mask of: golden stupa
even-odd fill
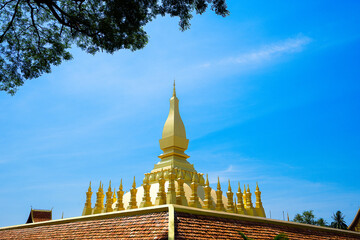
[[[254,216],[266,217],[265,213],[261,200],[261,193],[257,183],[255,193],[256,199],[255,208],[253,205],[249,185],[245,186],[242,191],[239,182],[236,194],[232,192],[231,186],[229,180],[228,190],[224,196],[218,179],[217,189],[212,189],[209,185],[208,177],[204,178],[204,174],[197,172],[192,164],[186,160],[190,157],[184,152],[187,150],[189,141],[186,137],[185,127],[181,118],[179,111],[179,101],[176,94],[174,81],[173,95],[170,100],[170,110],[162,132],[162,137],[159,141],[161,150],[164,152],[159,155],[160,161],[156,164],[151,172],[145,174],[142,186],[136,187],[134,176],[132,188],[129,192],[124,193],[122,183],[121,182],[117,192],[112,192],[111,181],[109,184],[107,192],[104,194],[104,188],[101,181],[96,196],[96,202],[94,207],[92,207],[91,200],[92,196],[91,183],[86,194],[86,203],[82,215],[87,215],[131,209],[149,207],[166,204],[174,204],[219,211],[223,211]],[[106,195],[106,202],[103,201]]]

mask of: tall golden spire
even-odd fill
[[[176,168],[196,173],[194,167],[186,159],[190,157],[184,153],[188,146],[189,139],[186,139],[186,134],[185,127],[181,118],[179,110],[179,100],[176,95],[175,82],[174,80],[173,92],[172,96],[170,100],[170,108],[168,116],[163,128],[162,137],[159,141],[160,147],[164,152],[158,157],[161,159],[159,163],[155,165],[153,172],[162,169]]]

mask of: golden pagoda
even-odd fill
[[[180,115],[179,108],[179,100],[176,95],[175,82],[174,83],[173,94],[170,100],[170,107],[169,114],[163,128],[162,137],[159,141],[161,150],[164,152],[159,155],[160,160],[149,173],[145,173],[142,186],[137,187],[134,180],[132,187],[128,192],[124,193],[122,189],[122,182],[120,185],[116,201],[114,201],[115,191],[112,193],[110,184],[106,195],[107,199],[104,206],[104,198],[103,187],[101,183],[97,195],[96,203],[94,208],[91,207],[91,186],[86,194],[86,201],[82,215],[88,215],[116,211],[122,211],[127,209],[142,208],[167,204],[176,204],[195,208],[210,209],[218,211],[247,215],[266,217],[265,213],[261,200],[261,193],[257,184],[255,193],[257,206],[253,207],[251,197],[250,188],[243,189],[244,196],[241,193],[240,184],[234,200],[229,180],[228,191],[224,195],[219,181],[216,190],[210,187],[208,179],[204,180],[204,174],[196,171],[193,164],[188,162],[189,156],[184,152],[187,150],[189,141],[186,137],[185,127]]]

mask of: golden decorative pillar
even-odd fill
[[[97,194],[96,192],[97,197],[96,204],[95,202],[95,207],[93,213],[94,214],[103,213],[104,211],[104,198],[105,196],[103,190],[103,186],[100,180],[100,184]]]
[[[145,176],[143,182],[144,195],[141,204],[140,202],[140,207],[148,207],[153,205],[151,201],[150,193],[150,189],[151,185],[149,183],[149,174],[145,174]]]
[[[193,175],[191,186],[191,188],[192,192],[190,197],[189,204],[190,207],[194,207],[201,208],[201,203],[200,205],[199,198],[197,193],[198,183],[196,182],[195,175],[194,173]]]
[[[247,214],[253,216],[257,216],[257,214],[252,204],[251,194],[249,186],[249,184],[246,191],[246,210]]]
[[[263,207],[261,200],[261,193],[258,186],[258,183],[256,183],[256,189],[255,193],[256,197],[256,201],[255,210],[258,216],[262,217],[266,217],[264,208]]]
[[[203,208],[206,209],[213,209],[213,207],[211,197],[211,187],[209,186],[208,173],[206,176],[206,180],[204,190],[205,193],[204,202]]]
[[[169,171],[169,184],[166,197],[166,203],[169,204],[176,204],[176,195],[175,184],[175,180],[176,176],[175,175],[174,170],[172,167]]]
[[[178,186],[176,194],[176,204],[187,206],[188,206],[187,200],[185,196],[184,188],[183,183],[184,185],[184,179],[183,175],[182,170],[178,170],[179,173],[178,176],[177,180]]]
[[[136,200],[136,195],[137,191],[136,186],[135,177],[134,175],[134,180],[133,182],[132,189],[130,189],[130,198],[129,207],[128,205],[127,209],[134,209],[138,208]]]
[[[161,205],[166,204],[166,200],[165,185],[164,172],[162,171],[161,170],[161,174],[158,180],[159,186],[159,190],[157,194],[157,199],[156,197],[155,205]]]
[[[228,186],[227,197],[228,199],[227,203],[227,207],[226,211],[232,213],[236,212],[234,210],[233,195],[234,195],[231,188],[230,180],[228,180]]]
[[[123,200],[124,190],[123,192],[122,178],[120,183],[119,190],[118,192],[117,190],[117,199],[116,210],[119,211],[124,210]]]
[[[92,213],[91,199],[92,197],[91,184],[91,180],[89,186],[87,193],[86,191],[86,200],[84,208],[82,215],[91,215]]]
[[[113,192],[110,190],[112,190],[111,185],[111,180],[109,183],[109,187],[107,192],[106,193],[106,197],[105,212],[112,212],[113,210],[112,206],[113,202],[112,195],[113,197]]]
[[[246,212],[243,201],[243,195],[241,191],[240,183],[238,183],[238,192],[236,193],[238,201],[238,202],[236,206],[237,210],[239,214],[246,214]],[[244,194],[245,192],[245,187],[244,189]]]
[[[222,198],[223,195],[222,194],[220,182],[220,181],[218,176],[218,181],[216,195],[217,199],[216,204],[216,208],[214,208],[218,211],[225,211],[225,209]]]

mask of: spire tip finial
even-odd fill
[[[176,97],[176,91],[175,84],[175,80],[174,78],[173,89],[173,97]]]

